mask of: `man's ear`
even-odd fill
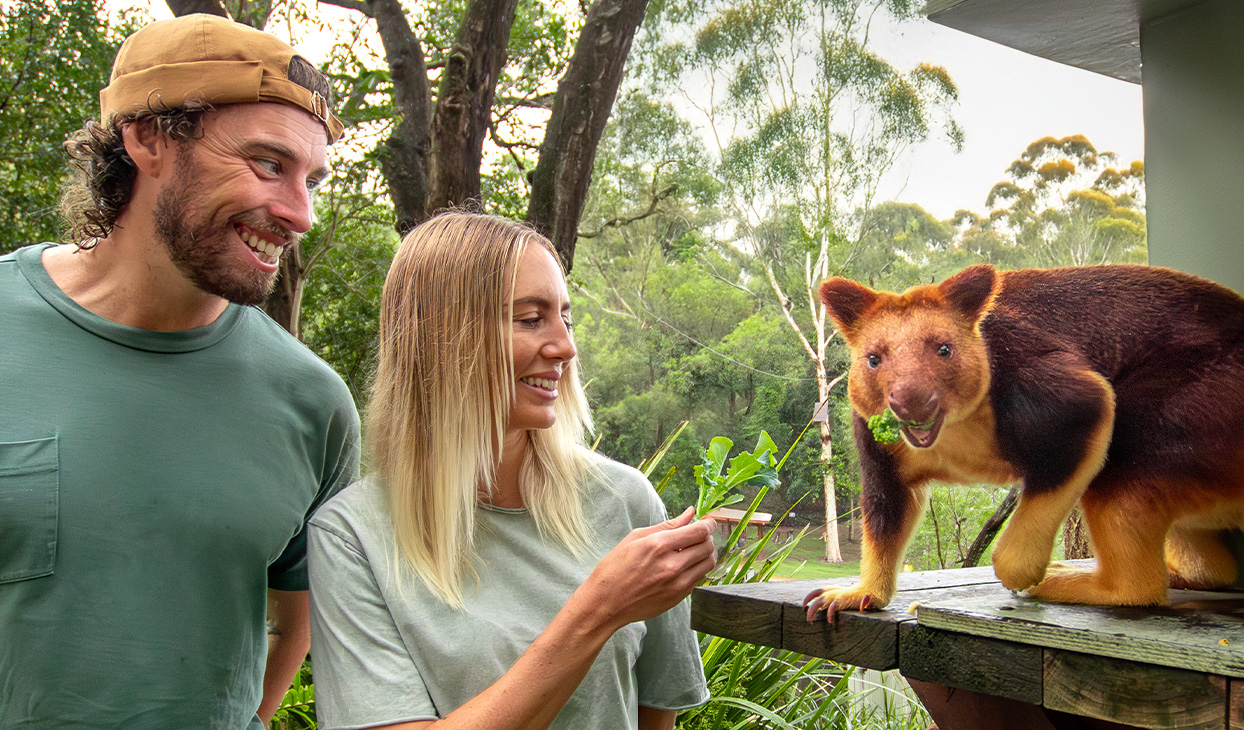
[[[131,122],[122,127],[122,138],[126,151],[139,171],[150,177],[159,178],[162,172],[171,168],[172,146],[166,136],[157,133],[153,123]]]

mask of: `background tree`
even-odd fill
[[[598,450],[624,462],[637,463],[652,453],[684,421],[689,423],[663,463],[677,469],[671,485],[663,494],[671,510],[680,512],[696,492],[692,469],[701,462],[704,444],[719,434],[749,444],[765,429],[782,444],[794,441],[806,424],[815,400],[814,382],[799,346],[786,335],[781,317],[732,282],[740,277],[740,266],[713,235],[723,219],[718,208],[722,187],[711,173],[712,162],[697,131],[669,105],[635,89],[621,98],[599,148],[592,191],[585,211],[572,284],[579,348],[600,438]],[[783,493],[770,497],[766,509],[780,509],[813,488],[819,491],[814,447],[810,461],[798,450],[787,469],[791,478]]]
[[[988,230],[1002,233],[1019,256],[1010,257],[1022,266],[1041,267],[1146,262],[1146,233],[1144,209],[1144,164],[1138,160],[1125,167],[1115,167],[1118,158],[1112,152],[1099,152],[1083,134],[1060,138],[1046,137],[1033,142],[1007,169],[1007,179],[993,185],[985,204],[992,209],[987,218],[962,213],[959,222],[969,224],[964,236]]]
[[[113,58],[120,42],[130,29],[124,17],[119,27],[109,27],[99,0],[70,0],[64,3],[47,0],[25,0],[0,5],[0,213],[5,217],[0,227],[0,254],[39,241],[59,241],[60,229],[59,211],[60,185],[67,167],[62,142],[87,119],[98,115],[98,92],[107,82]]]
[[[412,30],[406,10],[395,0],[324,0],[328,3],[357,11],[374,20],[382,42],[389,71],[388,93],[398,120],[387,139],[381,159],[401,231],[413,225],[442,207],[482,205],[480,177],[483,141],[488,134],[496,138],[496,124],[519,108],[551,108],[536,166],[530,170],[531,196],[526,218],[552,238],[567,268],[573,266],[575,241],[596,148],[613,105],[633,39],[645,12],[646,0],[597,0],[585,10],[571,56],[554,55],[544,73],[561,78],[551,99],[545,88],[531,85],[531,79],[511,79],[499,109],[493,107],[508,58],[516,50],[540,47],[531,37],[519,38],[520,46],[509,43],[521,3],[517,0],[468,0],[462,8],[449,8],[459,19],[451,42]],[[526,3],[526,13],[536,12],[536,3]]]
[[[816,290],[822,280],[835,273],[862,274],[851,266],[867,241],[862,223],[873,204],[879,181],[904,151],[941,130],[957,145],[961,135],[947,111],[957,92],[945,70],[925,63],[906,71],[896,68],[869,48],[869,30],[875,17],[911,18],[916,4],[907,0],[776,0],[674,0],[665,4],[647,39],[646,70],[658,87],[672,94],[683,89],[686,103],[699,111],[713,143],[733,229],[730,236],[747,275],[734,282],[773,304],[812,364],[820,402],[827,402],[840,376],[828,366],[841,356],[829,353],[832,334]],[[833,562],[842,560],[838,543],[833,428],[829,422],[820,424],[821,459],[826,516],[826,557]]]

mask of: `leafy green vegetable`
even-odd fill
[[[868,418],[867,424],[877,442],[887,444],[897,443],[900,439],[900,429],[904,423],[888,408],[883,413]]]
[[[777,447],[767,433],[762,431],[754,452],[743,452],[726,462],[734,443],[728,437],[713,438],[705,452],[703,463],[694,467],[694,473],[699,491],[695,513],[697,520],[716,507],[729,505],[742,500],[743,495],[732,492],[737,487],[753,483],[773,487],[779,483],[776,468],[779,464],[775,455]]]

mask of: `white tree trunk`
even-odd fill
[[[824,476],[824,493],[826,522],[825,539],[826,561],[833,563],[843,563],[838,531],[837,508],[835,490],[835,481],[831,466],[833,451],[830,422],[818,423],[821,442],[820,460]]]

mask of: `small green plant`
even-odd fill
[[[275,712],[270,725],[270,730],[313,730],[317,727],[315,707],[315,694],[312,679],[310,660],[303,662],[281,704]]]
[[[855,702],[847,684],[854,669],[823,659],[700,633],[702,659],[711,696],[707,704],[679,713],[678,730],[739,730],[749,728],[840,730],[847,728],[909,728],[928,718],[872,713]],[[706,581],[707,586],[767,581],[797,547],[806,530],[783,542],[776,535],[786,515],[782,515],[760,538],[748,544],[740,544],[743,530],[769,490],[780,485],[779,472],[795,445],[778,461],[776,446],[767,433],[762,433],[754,450],[728,458],[734,443],[725,438],[712,439],[695,473],[699,492],[695,510],[700,517],[719,507],[740,502],[744,498],[734,490],[745,485],[760,485],[758,492],[724,544],[729,547],[719,559],[719,564]]]
[[[779,485],[777,470],[780,466],[774,457],[777,447],[767,433],[762,431],[754,452],[742,452],[730,460],[727,468],[726,460],[734,444],[729,438],[719,437],[712,439],[704,454],[703,463],[694,468],[698,494],[695,512],[697,518],[702,518],[714,509],[738,503],[744,496],[734,491],[741,486],[758,484],[769,488]]]

